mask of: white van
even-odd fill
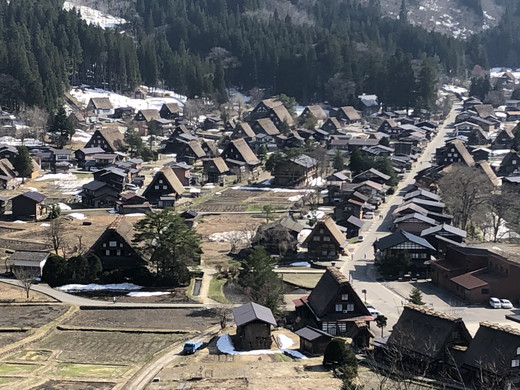
[[[495,297],[491,297],[489,300],[489,304],[492,308],[497,309],[503,308],[502,307],[501,303],[499,299]]]

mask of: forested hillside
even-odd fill
[[[145,0],[127,1],[128,6],[123,17],[130,22],[111,31],[88,25],[73,12],[62,11],[61,0],[18,0],[9,2],[0,0],[0,78],[2,106],[15,109],[18,103],[54,108],[67,85],[84,83],[124,92],[132,91],[141,81],[150,86],[164,86],[190,96],[209,94],[224,101],[225,87],[233,86],[248,89],[255,87],[265,88],[273,94],[282,92],[295,97],[302,103],[327,99],[334,104],[353,104],[360,93],[377,93],[385,103],[400,106],[431,106],[433,97],[432,90],[437,72],[456,75],[475,65],[518,65],[520,49],[520,9],[513,0],[496,0],[505,8],[504,17],[498,27],[464,41],[412,26],[403,18],[398,20],[382,17],[379,0],[369,0],[365,5],[356,0],[332,0],[322,1],[300,0]]]

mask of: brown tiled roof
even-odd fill
[[[197,158],[201,158],[207,155],[205,153],[201,146],[197,140],[193,140],[189,142],[188,145],[193,152],[196,156]]]
[[[170,102],[172,103],[164,103],[163,106],[165,106],[170,112],[171,113],[178,113],[182,111],[177,103]]]
[[[154,109],[141,109],[143,110],[139,110],[139,111],[143,116],[147,122],[154,120],[162,119],[161,118],[158,110]]]
[[[320,317],[324,317],[330,310],[334,310],[333,306],[337,296],[343,288],[346,288],[351,299],[361,311],[353,314],[357,317],[360,313],[370,317],[370,313],[352,287],[344,274],[335,267],[328,267],[309,296],[307,302],[316,316]]]
[[[320,105],[310,105],[312,106],[307,106],[305,107],[315,118],[319,120],[323,120],[327,119],[327,115],[323,109]]]
[[[91,98],[91,102],[95,109],[109,110],[114,108],[108,97],[93,97],[95,98]]]
[[[271,135],[277,135],[281,133],[279,131],[270,118],[261,118],[256,121],[266,134]]]
[[[103,137],[111,147],[114,150],[122,150],[126,144],[124,140],[124,136],[123,135],[116,126],[108,126],[98,130]]]
[[[323,129],[323,127],[326,123],[330,121],[334,126],[337,130],[338,129],[342,128],[342,126],[339,121],[334,117],[332,117],[327,119],[322,127]]]
[[[262,103],[268,107],[270,108],[274,108],[275,107],[283,104],[282,102],[273,98],[269,98],[271,99],[266,99],[262,100]]]
[[[471,341],[471,336],[461,318],[456,317],[422,306],[407,304],[404,309],[398,321],[394,326],[392,332],[387,341],[387,345],[412,353],[432,359],[441,358],[445,351],[445,348],[450,346],[450,344],[454,344],[452,340],[453,334],[457,331],[462,340],[457,340],[462,345],[468,345]]]
[[[216,157],[212,159],[211,159],[220,173],[222,174],[229,171],[229,168],[222,157]]]
[[[337,226],[332,218],[328,217],[324,220],[320,221],[314,226],[313,231],[309,235],[305,241],[305,242],[309,242],[314,234],[320,229],[324,227],[329,231],[331,235],[334,239],[339,247],[344,248],[348,242],[344,234],[340,230],[338,226]]]
[[[251,138],[255,136],[255,134],[250,125],[246,122],[242,122],[238,124],[237,124],[235,128],[235,132],[239,131],[238,130],[238,129],[242,129],[242,131],[246,136],[251,137]]]
[[[236,139],[231,141],[231,144],[233,144],[246,163],[250,165],[256,165],[260,164],[260,162],[257,157],[244,139]]]
[[[283,104],[275,107],[271,108],[272,112],[278,117],[280,121],[284,122],[284,121],[290,126],[294,125],[294,120],[285,106]]]
[[[476,163],[476,167],[482,170],[487,177],[494,186],[498,186],[501,184],[501,180],[497,177],[495,173],[491,167],[488,161],[483,160]]]
[[[461,156],[466,164],[471,167],[475,164],[475,162],[473,158],[464,145],[461,140],[455,140],[450,144],[454,146]]]
[[[496,117],[496,115],[493,106],[489,104],[483,104],[479,105],[475,105],[474,108],[479,116],[479,117],[483,118],[490,117],[488,116]]]
[[[341,107],[340,109],[350,121],[357,120],[361,120],[361,117],[354,107],[350,106],[343,106],[345,107]]]
[[[488,285],[488,282],[481,279],[478,275],[483,269],[478,270],[474,271],[468,273],[457,276],[450,279],[452,282],[468,290],[470,290]]]

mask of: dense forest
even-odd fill
[[[270,94],[284,93],[295,97],[301,103],[323,100],[336,104],[355,104],[357,95],[364,93],[377,93],[382,101],[395,106],[431,107],[434,98],[433,89],[438,74],[459,75],[477,63],[483,66],[520,64],[520,8],[513,0],[499,0],[507,8],[502,21],[497,28],[475,36],[465,42],[409,25],[405,20],[394,20],[380,16],[379,0],[372,0],[366,5],[361,5],[355,0],[330,0],[326,1],[294,0],[282,9],[275,0],[137,0],[125,16],[129,23],[111,31],[87,24],[75,13],[62,10],[62,0],[20,0],[7,2],[0,0],[0,100],[4,108],[15,109],[22,105],[34,105],[55,110],[66,86],[84,83],[123,92],[131,92],[141,82],[151,86],[164,86],[190,96],[210,95],[225,101],[225,88],[230,86],[246,89],[257,87],[267,89]]]

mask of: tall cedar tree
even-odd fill
[[[254,246],[247,257],[241,261],[241,268],[238,277],[238,282],[250,300],[270,308],[275,313],[279,313],[279,306],[282,300],[283,288],[283,282],[274,271],[273,267],[276,263],[262,246]]]
[[[140,249],[144,255],[148,257],[151,264],[155,266],[156,274],[161,282],[175,286],[184,285],[189,282],[190,276],[187,265],[192,263],[200,257],[201,250],[200,245],[200,237],[195,230],[188,227],[180,216],[173,210],[169,208],[160,211],[147,213],[145,218],[137,222],[134,226],[136,233],[133,241],[138,244]]]
[[[33,170],[32,160],[28,149],[24,146],[18,146],[17,149],[18,153],[13,160],[13,166],[18,173],[19,176],[22,177],[22,182],[25,182],[25,178],[30,176]]]
[[[65,110],[63,106],[60,107],[52,119],[49,130],[51,133],[52,137],[58,148],[62,148],[71,138],[75,131],[72,123],[68,117]]]

